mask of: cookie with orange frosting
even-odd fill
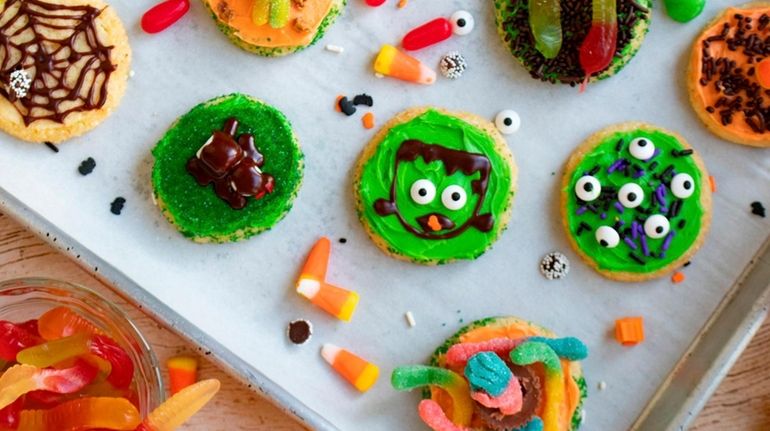
[[[770,147],[770,59],[770,45],[766,42],[770,34],[770,3],[763,2],[728,8],[707,26],[694,42],[687,73],[688,92],[694,110],[709,130],[723,139],[740,144],[759,147]]]
[[[341,13],[347,0],[202,0],[211,13],[221,31],[236,45],[250,52],[264,56],[281,56],[290,54],[313,44],[322,38],[326,30]]]
[[[434,431],[455,430],[462,431],[527,430],[574,431],[580,427],[583,417],[583,401],[587,394],[586,384],[579,361],[587,358],[588,350],[584,343],[573,337],[558,338],[554,333],[536,324],[514,317],[494,317],[476,321],[461,329],[434,352],[429,365],[416,365],[396,367],[391,376],[391,384],[397,390],[402,391],[423,388],[423,399],[418,406],[420,418]]]

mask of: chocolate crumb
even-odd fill
[[[356,109],[354,105],[347,97],[344,97],[339,100],[338,104],[342,112],[348,116],[349,116],[353,115],[356,111]]]
[[[752,213],[753,214],[763,218],[767,217],[766,216],[766,210],[762,203],[758,201],[756,201],[751,203]]]
[[[373,99],[371,96],[364,93],[365,94],[360,94],[355,96],[353,100],[353,104],[356,105],[365,105],[371,107],[373,107]]]
[[[115,215],[120,215],[123,209],[126,199],[122,197],[117,197],[110,205],[110,212]]]
[[[57,146],[51,142],[49,141],[44,142],[44,144],[54,152],[58,154],[59,150]]]
[[[94,169],[96,165],[95,161],[93,158],[89,157],[88,158],[82,161],[78,168],[78,172],[82,175],[85,176],[91,173]]]
[[[291,342],[295,344],[300,345],[305,343],[311,338],[312,334],[312,323],[306,320],[302,319],[298,319],[290,322],[287,328],[287,335]]]

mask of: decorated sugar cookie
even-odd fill
[[[293,53],[313,44],[322,38],[325,32],[341,13],[347,0],[202,0],[211,12],[221,31],[236,45],[253,53],[264,56],[281,56]]]
[[[0,129],[20,139],[33,142],[61,142],[84,133],[95,127],[113,111],[123,96],[130,67],[131,52],[125,30],[113,8],[100,0],[8,0],[0,3],[0,73]]]
[[[223,242],[240,240],[269,229],[284,217],[289,210],[301,184],[303,169],[303,155],[288,120],[276,109],[260,101],[240,93],[214,99],[197,106],[179,119],[158,143],[153,151],[155,161],[152,174],[155,201],[164,215],[181,233],[197,242]]]
[[[651,0],[580,0],[567,3],[559,0],[530,1],[526,0],[495,0],[497,28],[504,44],[529,72],[533,78],[548,82],[575,85],[594,81],[612,76],[623,68],[638,51],[647,32],[651,15]]]
[[[354,189],[359,216],[367,231],[378,246],[392,256],[426,264],[444,263],[458,259],[474,259],[488,249],[505,228],[509,219],[516,182],[516,165],[505,141],[491,122],[469,114],[452,113],[436,108],[414,108],[401,113],[384,126],[366,147],[356,169]]]
[[[761,2],[742,7],[732,7],[727,9],[707,26],[693,45],[687,76],[688,90],[693,108],[708,129],[723,139],[740,144],[761,147],[770,147],[770,66],[770,59],[765,42],[770,35],[770,3]]]
[[[472,431],[523,430],[576,431],[583,419],[583,401],[587,394],[586,384],[579,361],[587,357],[588,349],[579,339],[572,337],[558,338],[550,331],[532,323],[512,317],[497,317],[476,321],[463,328],[437,349],[431,358],[430,365],[401,366],[394,369],[391,378],[392,386],[397,390],[404,391],[423,388],[423,399],[418,406],[419,416],[433,431]]]
[[[708,231],[711,218],[711,191],[705,166],[696,152],[677,134],[643,123],[624,123],[607,128],[591,136],[577,148],[567,163],[562,183],[561,213],[569,241],[583,259],[604,276],[621,281],[638,281],[662,276],[685,264],[702,244]]]

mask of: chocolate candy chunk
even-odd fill
[[[91,173],[94,169],[96,165],[95,161],[93,158],[89,157],[88,158],[81,162],[80,166],[78,167],[78,171],[81,175],[85,176]]]
[[[111,203],[110,208],[111,213],[112,213],[116,215],[120,215],[124,206],[126,199],[122,197],[118,197]]]
[[[287,328],[287,335],[292,343],[300,345],[305,343],[311,338],[312,334],[312,325],[309,321],[302,319],[298,319],[290,322]]]
[[[766,216],[766,212],[765,208],[761,202],[757,201],[751,203],[752,213],[753,214],[763,218],[767,217]]]
[[[365,105],[371,107],[373,106],[373,98],[370,96],[364,93],[365,94],[360,94],[355,96],[353,100],[353,104],[356,105]]]
[[[348,116],[349,116],[353,115],[356,111],[356,109],[353,103],[346,97],[344,97],[339,100],[338,104],[342,112]]]

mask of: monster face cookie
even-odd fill
[[[474,259],[485,251],[499,236],[509,219],[516,181],[516,167],[507,145],[492,123],[468,114],[455,114],[433,108],[416,108],[401,113],[383,127],[364,150],[357,167],[354,185],[358,213],[367,231],[378,246],[391,255],[425,264],[443,263],[457,259]]]
[[[731,7],[726,10],[710,24],[696,40],[692,50],[687,78],[689,95],[693,108],[708,129],[723,139],[741,144],[762,147],[770,147],[770,50],[767,45],[770,34],[770,3],[753,3],[745,7]]]
[[[576,149],[567,164],[563,180],[561,210],[565,229],[571,244],[582,258],[604,276],[621,281],[638,281],[662,276],[687,262],[701,245],[709,228],[711,216],[711,193],[707,172],[700,158],[680,135],[643,123],[626,123],[612,126],[593,135]]]
[[[549,0],[530,1],[526,0],[494,0],[498,32],[508,49],[530,73],[533,78],[548,82],[574,85],[606,78],[615,74],[627,64],[639,49],[649,27],[651,0],[579,0],[575,1]]]
[[[342,12],[346,0],[203,0],[204,4],[208,7],[222,32],[236,45],[246,50],[262,56],[281,56],[293,53],[313,44],[322,38],[326,30]]]
[[[288,120],[276,109],[248,96],[233,94],[205,102],[178,119],[153,150],[155,161],[152,174],[155,201],[166,218],[186,236],[197,242],[223,242],[240,240],[267,230],[284,217],[289,210],[301,184],[303,165],[303,156]]]
[[[8,0],[0,3],[0,108],[0,129],[20,139],[35,142],[60,142],[87,132],[105,119],[118,104],[123,95],[129,70],[131,54],[125,30],[113,8],[99,0]]]
[[[548,430],[553,431],[574,431],[579,428],[583,417],[582,405],[587,392],[579,361],[587,357],[588,349],[579,339],[572,337],[557,338],[552,332],[532,323],[512,317],[500,317],[479,320],[463,328],[435,351],[428,365],[403,366],[395,368],[391,377],[392,387],[401,391],[423,388],[423,398],[418,407],[420,418],[434,431]]]

